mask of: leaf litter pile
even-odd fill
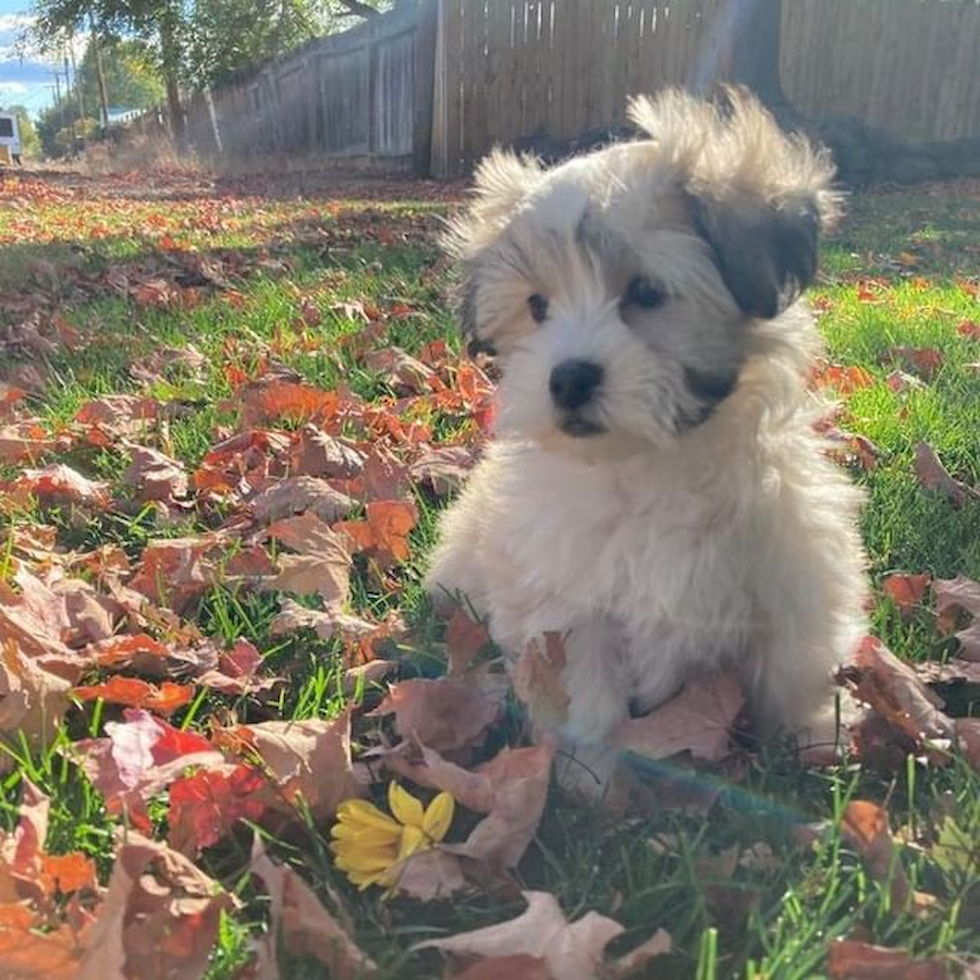
[[[840,672],[841,744],[801,760],[792,745],[757,746],[743,729],[743,694],[730,676],[695,678],[668,704],[623,726],[615,739],[633,779],[599,811],[573,805],[551,782],[562,751],[527,731],[524,706],[560,725],[567,707],[562,636],[550,633],[521,653],[510,676],[484,627],[464,605],[440,622],[419,585],[437,514],[478,459],[493,420],[493,366],[460,357],[449,308],[450,274],[435,245],[447,193],[426,184],[360,186],[276,200],[257,182],[231,187],[187,173],[100,178],[37,175],[5,181],[0,199],[0,948],[0,978],[376,977],[587,978],[715,976],[954,977],[978,968],[980,841],[980,597],[980,559],[897,570],[893,552],[871,549],[880,593],[876,629]],[[812,380],[846,401],[823,425],[840,460],[870,485],[890,467],[923,508],[980,524],[975,473],[952,471],[913,424],[898,439],[861,398],[889,399],[900,421],[952,370],[969,377],[971,280],[960,277],[942,348],[888,337],[860,364],[828,359]],[[816,300],[837,353],[831,321],[865,313],[923,286],[844,271]]]

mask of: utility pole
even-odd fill
[[[91,38],[97,75],[102,119],[101,123],[103,136],[107,136],[109,125],[109,112],[107,92],[101,52],[101,46],[96,27],[94,16],[90,7],[89,12],[89,18],[91,33]]]
[[[74,32],[69,33],[69,50],[71,61],[71,68],[75,86],[75,90],[78,104],[79,118],[85,120],[85,108],[83,86],[79,81],[74,48]]]
[[[74,115],[70,113],[70,108],[69,104],[71,87],[71,80],[69,72],[69,58],[66,50],[63,50],[63,63],[66,87],[65,92],[65,105],[69,112],[70,155],[74,158],[76,150],[76,133]]]

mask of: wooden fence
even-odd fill
[[[464,172],[494,143],[504,144],[540,132],[567,139],[597,128],[621,124],[627,95],[711,77],[715,43],[710,30],[723,0],[440,0],[432,158],[435,173],[446,176]],[[811,115],[850,114],[897,135],[916,140],[941,140],[980,135],[980,4],[965,0],[784,0],[781,36],[781,74],[786,93],[798,108]]]
[[[725,31],[717,17],[726,0],[403,0],[393,11],[342,34],[316,41],[260,71],[189,101],[188,134],[199,153],[235,160],[255,155],[283,157],[368,157],[385,165],[443,177],[462,175],[494,144],[506,144],[543,134],[562,140],[622,124],[627,96],[673,84],[697,84],[717,75]],[[787,96],[809,115],[849,114],[912,141],[980,137],[980,0],[784,0],[781,36],[781,76]],[[134,128],[145,133],[157,126],[151,114]]]
[[[781,51],[781,75],[786,94],[798,108],[812,115],[846,113],[911,140],[945,140],[980,136],[980,4],[963,0],[784,0]]]
[[[344,33],[319,39],[252,75],[205,93],[197,93],[188,103],[186,115],[188,135],[198,154],[236,159],[252,157],[369,157],[386,161],[389,166],[428,170],[428,133],[431,128],[432,82],[435,33],[435,7],[406,2],[387,16],[376,18]]]

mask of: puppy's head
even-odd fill
[[[813,151],[802,138],[784,136],[768,113],[751,96],[732,90],[721,108],[672,90],[653,100],[635,99],[630,116],[651,138],[608,148],[547,171],[534,162],[497,150],[478,167],[474,202],[453,227],[449,244],[463,264],[463,326],[472,347],[489,346],[499,354],[503,375],[499,396],[499,427],[505,432],[574,448],[604,442],[632,447],[673,442],[724,411],[751,354],[765,350],[758,339],[797,298],[816,273],[818,231],[837,214],[837,198],[829,188],[833,168],[825,154]]]

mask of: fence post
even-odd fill
[[[418,10],[415,38],[415,81],[413,135],[413,169],[416,177],[431,177],[432,165],[431,157],[433,135],[436,57],[436,44],[438,24],[438,0],[421,0]]]

